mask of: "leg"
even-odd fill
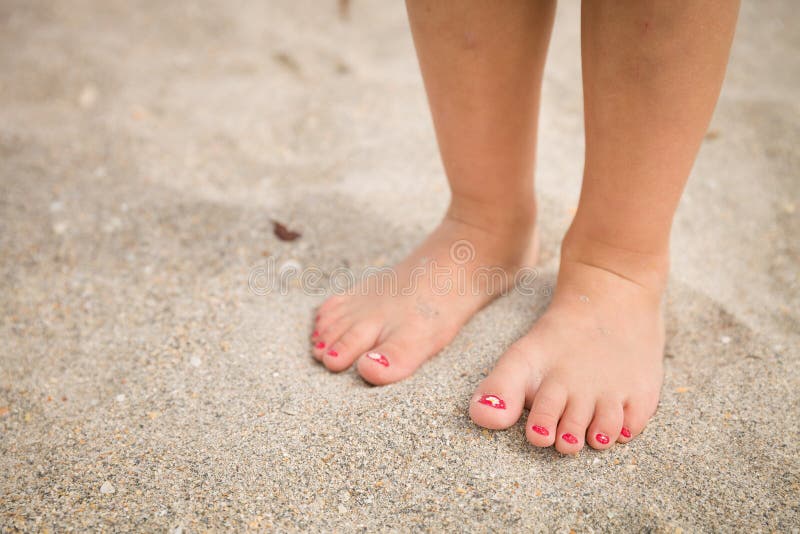
[[[563,453],[575,453],[587,442],[596,449],[608,448],[616,441],[626,442],[640,432],[656,408],[662,380],[661,368],[664,336],[659,304],[667,281],[669,236],[673,215],[713,110],[723,78],[738,9],[736,0],[706,0],[688,3],[653,0],[593,0],[582,3],[582,43],[586,135],[586,160],[579,209],[563,243],[557,288],[550,307],[532,330],[512,347],[477,391],[475,399],[489,391],[504,397],[507,403],[523,398],[532,407],[527,426],[528,440],[539,446],[553,445]],[[494,410],[473,401],[470,412],[477,423],[494,428],[508,424]],[[513,379],[524,369],[532,369],[524,388],[512,389]]]
[[[533,174],[540,87],[554,9],[554,1],[479,2],[466,9],[460,2],[440,0],[408,0],[408,12],[446,174],[451,188],[452,200],[441,225],[395,269],[399,287],[405,287],[411,279],[415,268],[427,261],[435,261],[439,267],[455,267],[449,248],[458,240],[468,240],[474,248],[474,260],[463,267],[468,278],[480,266],[496,266],[509,272],[535,261]],[[433,292],[426,277],[411,295],[384,295],[363,283],[355,295],[330,297],[320,308],[313,339],[315,357],[333,372],[348,368],[359,356],[358,371],[370,383],[383,384],[399,380],[413,373],[420,364],[443,348],[471,316],[504,288],[487,286],[476,292]]]

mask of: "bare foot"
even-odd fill
[[[565,241],[556,289],[551,305],[530,331],[504,354],[492,372],[478,387],[470,405],[470,416],[478,425],[494,429],[506,428],[516,423],[525,407],[530,408],[526,429],[527,439],[537,447],[553,446],[562,453],[575,454],[587,443],[595,449],[607,449],[617,442],[627,442],[641,433],[657,407],[662,379],[662,360],[664,336],[660,304],[667,268],[666,255],[650,256],[613,249],[602,244],[573,239]]]
[[[391,291],[385,283],[382,288],[375,278],[370,278],[345,295],[334,295],[324,302],[319,309],[312,340],[314,356],[332,371],[342,371],[357,361],[357,370],[366,381],[378,385],[394,382],[409,376],[425,361],[437,353],[451,341],[463,325],[481,308],[513,284],[515,272],[534,263],[536,254],[533,207],[520,213],[483,214],[473,206],[465,210],[453,204],[442,222],[427,239],[393,270],[398,290]]]

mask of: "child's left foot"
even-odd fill
[[[508,428],[517,422],[525,406],[531,409],[526,425],[526,438],[537,447],[553,446],[562,453],[575,454],[587,443],[595,449],[607,449],[617,442],[626,442],[640,433],[656,409],[662,381],[662,360],[664,336],[660,305],[667,269],[666,255],[652,256],[625,252],[597,243],[578,245],[573,241],[564,245],[556,292],[549,308],[527,335],[515,343],[501,358],[493,371],[478,387],[470,405],[470,416],[478,425],[494,429]]]

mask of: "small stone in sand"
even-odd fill
[[[119,403],[121,403],[125,401],[126,399],[125,395],[123,394],[119,394],[115,396],[115,401]]]
[[[78,101],[81,108],[87,109],[93,107],[97,99],[98,92],[95,86],[89,84],[84,87],[80,93]]]
[[[103,494],[112,494],[115,492],[115,488],[108,480],[101,485],[100,489],[100,493]]]
[[[729,344],[731,341],[731,337],[729,336],[722,336],[720,339],[720,341],[724,344]]]
[[[192,356],[190,360],[189,364],[196,368],[200,366],[202,362],[200,358],[196,356]]]

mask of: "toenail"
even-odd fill
[[[338,356],[338,352],[334,350],[330,350],[326,353],[329,355],[333,357],[337,357]]]
[[[547,436],[549,435],[549,431],[545,427],[538,425],[533,425],[531,428],[533,431],[543,436]]]
[[[369,352],[364,355],[368,358],[386,367],[390,366],[387,358],[382,354],[375,352]]]
[[[631,436],[631,432],[628,428],[624,427],[621,430],[621,435],[626,438],[630,438]]]
[[[324,341],[320,341],[314,346],[319,349],[325,348],[326,345]]]
[[[573,435],[570,433],[566,433],[562,435],[562,439],[569,444],[574,444],[578,443],[578,439]]]
[[[595,437],[596,441],[601,444],[608,444],[610,440],[609,436],[605,434],[601,433],[597,433]]]
[[[503,399],[495,395],[487,394],[488,395],[483,395],[476,401],[481,404],[482,404],[498,409],[506,409],[506,405]]]

